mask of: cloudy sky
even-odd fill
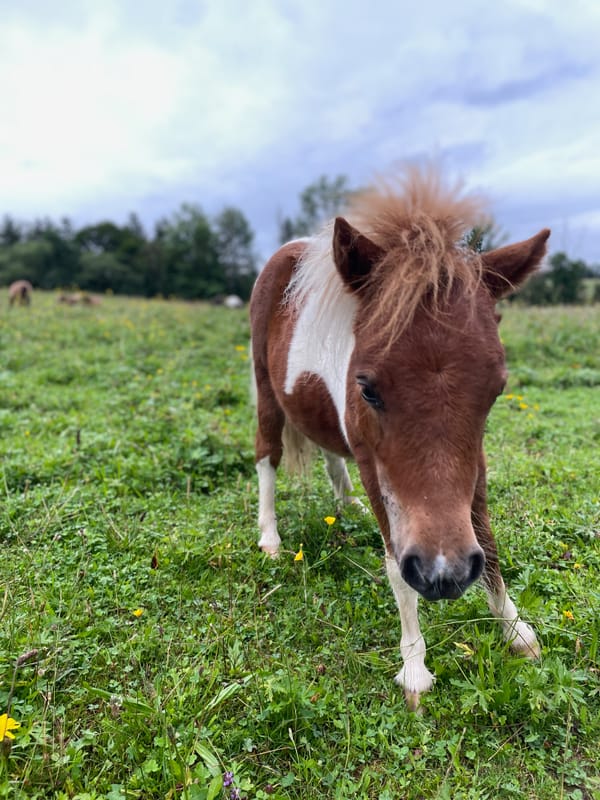
[[[527,237],[546,225],[553,228],[552,248],[600,264],[600,1],[591,0],[504,0],[500,3],[470,0],[168,0],[0,0],[0,210],[26,222],[37,216],[72,217],[77,225],[108,219],[124,223],[130,210],[138,213],[149,231],[159,217],[172,214],[182,202],[195,202],[212,215],[228,204],[242,208],[257,234],[257,250],[266,257],[276,244],[278,216],[296,213],[299,191],[321,175],[347,175],[352,186],[362,185],[400,160],[435,157],[454,175],[490,195],[497,222],[512,239]]]

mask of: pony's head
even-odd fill
[[[481,574],[486,560],[473,530],[471,511],[478,476],[483,467],[482,443],[487,416],[507,377],[503,348],[498,335],[495,302],[521,285],[536,268],[544,255],[549,231],[544,230],[528,240],[479,255],[460,244],[460,235],[470,226],[477,205],[472,201],[456,200],[429,179],[420,182],[413,177],[408,193],[368,196],[352,218],[354,224],[339,216],[333,228],[333,257],[338,273],[355,303],[353,330],[355,341],[348,372],[345,422],[348,438],[383,533],[398,562],[404,580],[427,599],[456,598]]]

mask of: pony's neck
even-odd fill
[[[285,392],[291,395],[299,377],[306,373],[319,377],[327,388],[337,411],[341,430],[347,442],[345,421],[347,373],[355,342],[353,328],[357,302],[354,296],[344,288],[331,255],[331,232],[326,236],[320,235],[311,241],[297,269],[287,296],[287,302],[296,306],[296,320],[289,350],[285,386]]]

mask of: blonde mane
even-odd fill
[[[384,256],[372,269],[365,288],[361,330],[376,333],[378,342],[390,343],[407,328],[419,307],[426,303],[431,315],[439,316],[454,287],[460,286],[461,294],[468,300],[473,300],[481,279],[481,260],[478,254],[466,247],[463,240],[468,231],[486,221],[486,202],[481,196],[465,194],[460,183],[446,184],[437,168],[407,166],[393,178],[381,178],[371,188],[352,196],[346,217],[351,224],[383,250]],[[311,240],[288,289],[287,300],[298,307],[310,297],[318,297],[322,325],[336,321],[340,314],[348,311],[348,303],[340,303],[341,293],[349,296],[333,263],[332,250],[333,222],[330,222]]]

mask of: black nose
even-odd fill
[[[482,572],[485,564],[485,558],[482,550],[478,548],[462,559],[451,564],[444,560],[442,565],[438,557],[432,560],[422,557],[417,551],[411,551],[404,556],[400,563],[401,574],[406,583],[418,592],[427,600],[456,599],[461,596],[472,583],[478,579]]]

